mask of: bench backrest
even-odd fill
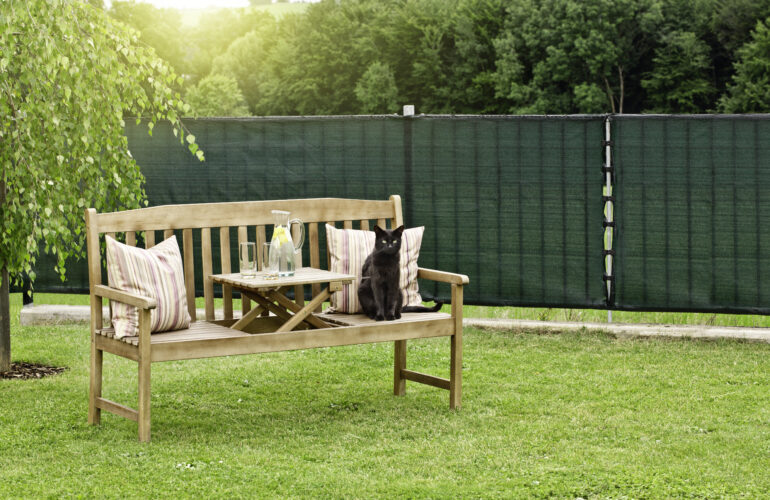
[[[320,261],[319,234],[327,223],[349,229],[369,229],[377,224],[383,227],[396,227],[403,224],[401,198],[394,194],[389,200],[360,200],[329,198],[195,204],[158,206],[120,212],[98,213],[92,208],[86,210],[87,248],[89,272],[89,283],[92,293],[92,319],[97,325],[101,319],[101,304],[93,295],[94,285],[103,284],[101,245],[103,235],[107,234],[135,247],[138,239],[147,248],[181,230],[182,237],[180,243],[183,260],[188,308],[192,319],[196,320],[195,295],[195,261],[200,258],[202,264],[205,304],[205,319],[214,320],[214,284],[207,277],[212,274],[237,272],[239,264],[231,262],[230,235],[237,231],[238,242],[249,241],[248,233],[256,234],[257,249],[266,241],[266,226],[273,227],[272,210],[283,210],[291,212],[291,217],[301,219],[306,225],[306,239],[304,245],[309,245],[310,267],[328,269],[328,261],[323,268]],[[228,288],[223,293],[225,319],[232,318],[232,295]],[[200,232],[201,256],[193,255],[193,232]],[[213,262],[212,233],[218,241],[221,258],[219,263]],[[300,300],[305,295],[299,286],[295,293]],[[243,300],[244,313],[249,309],[248,300]],[[316,285],[313,290],[314,295],[319,292]]]

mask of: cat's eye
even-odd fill
[[[385,240],[381,240],[382,245],[383,244],[385,244],[388,242]]]

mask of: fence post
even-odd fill
[[[608,310],[608,323],[612,323],[612,306],[614,302],[615,287],[613,286],[615,277],[613,272],[614,242],[615,229],[614,208],[615,199],[613,194],[614,168],[612,153],[613,143],[611,133],[611,116],[607,115],[604,122],[605,126],[605,137],[602,143],[604,147],[604,162],[602,170],[605,176],[605,184],[603,188],[604,214],[605,217],[603,222],[604,232],[603,252],[604,260],[605,272],[603,276],[606,286],[606,302]]]
[[[413,200],[412,167],[412,119],[414,115],[415,109],[414,105],[403,105],[404,127],[404,135],[403,139],[404,153],[404,201],[406,206],[404,223],[406,227],[413,227],[413,219],[411,207]]]

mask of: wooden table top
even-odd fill
[[[304,267],[296,270],[294,276],[286,277],[280,277],[276,279],[265,279],[264,275],[260,272],[253,278],[243,278],[240,273],[222,274],[212,275],[211,278],[215,283],[232,285],[237,288],[252,289],[278,288],[288,286],[321,283],[337,282],[350,283],[355,279],[355,275],[337,273],[308,267]]]

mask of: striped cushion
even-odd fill
[[[337,312],[354,314],[361,312],[357,294],[358,285],[360,284],[363,264],[368,255],[373,251],[375,243],[375,233],[371,231],[344,229],[338,229],[327,224],[326,228],[328,248],[330,257],[330,271],[339,273],[352,274],[356,276],[355,283],[344,285],[342,291],[333,293],[330,300],[331,306],[327,312]],[[424,226],[407,229],[403,232],[400,253],[400,287],[404,294],[404,305],[421,305],[422,301],[419,291],[417,279],[417,262],[424,230]]]
[[[107,270],[109,286],[121,290],[156,299],[157,307],[151,311],[151,333],[188,328],[191,320],[187,307],[182,260],[176,237],[172,236],[161,243],[149,249],[144,249],[123,244],[106,235]],[[136,307],[112,301],[112,321],[116,338],[138,335],[138,311]]]

